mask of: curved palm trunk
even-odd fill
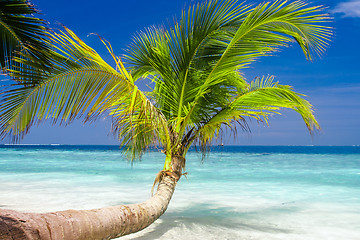
[[[41,214],[35,213],[22,213],[11,210],[0,210],[0,240],[17,240],[28,239],[57,240],[61,239],[65,240],[82,239],[86,240],[93,239],[111,239],[139,231],[147,227],[162,215],[166,210],[174,191],[176,184],[176,178],[170,176],[166,176],[161,179],[156,194],[145,202],[138,204],[116,206],[90,210],[68,210]]]

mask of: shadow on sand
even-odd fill
[[[254,231],[262,233],[276,233],[289,234],[293,232],[293,229],[286,229],[265,221],[255,221],[262,218],[260,216],[265,216],[273,215],[273,218],[278,218],[285,214],[289,214],[300,210],[293,206],[285,206],[265,208],[255,212],[237,212],[228,207],[216,207],[205,204],[195,204],[181,211],[177,211],[166,213],[161,217],[162,222],[156,222],[150,230],[146,228],[141,236],[129,235],[129,239],[138,240],[159,239],[165,235],[170,230],[178,228],[179,229],[185,229],[190,232],[194,232],[198,231],[199,227],[206,229],[210,228],[224,230],[228,229],[229,230],[252,232]],[[187,239],[187,237],[183,235],[183,239]],[[237,239],[235,235],[233,239]]]

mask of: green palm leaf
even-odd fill
[[[14,57],[20,57],[20,52],[24,51],[34,59],[38,61],[50,63],[48,57],[37,50],[44,49],[49,49],[49,46],[43,40],[46,36],[45,21],[41,19],[30,16],[38,12],[27,0],[0,0],[0,35],[1,39],[0,50],[0,65],[2,69],[13,69],[13,65],[19,66],[20,62],[14,61]]]
[[[249,127],[247,124],[247,119],[252,118],[261,121],[267,122],[269,116],[275,114],[280,114],[279,110],[282,108],[286,108],[291,109],[299,113],[303,119],[310,132],[319,127],[319,125],[314,117],[311,104],[309,102],[302,98],[304,95],[296,93],[289,86],[281,85],[273,81],[273,77],[262,78],[258,78],[248,84],[244,91],[216,113],[210,117],[201,121],[204,124],[200,124],[189,138],[199,140],[199,145],[204,149],[211,143],[215,137],[218,137],[223,127],[228,127],[235,136],[237,132],[236,125],[240,126],[244,131],[250,131]],[[190,147],[189,142],[186,142],[185,150]]]
[[[50,38],[47,42],[56,50],[49,53],[52,57],[51,71],[46,71],[28,55],[22,54],[23,58],[14,58],[24,66],[13,71],[12,76],[19,82],[12,85],[10,89],[0,95],[0,106],[1,112],[0,123],[2,136],[10,134],[17,140],[27,133],[31,126],[43,120],[50,119],[55,123],[59,121],[64,124],[68,124],[76,118],[84,117],[84,121],[94,120],[105,113],[114,115],[116,124],[127,122],[122,128],[115,127],[115,131],[119,129],[119,138],[129,145],[130,149],[134,148],[140,151],[148,141],[143,142],[139,145],[145,136],[143,132],[134,134],[134,129],[128,128],[126,124],[131,126],[143,124],[149,125],[148,121],[161,121],[155,118],[161,116],[155,112],[151,103],[136,86],[119,59],[115,57],[118,71],[106,63],[94,50],[89,47],[72,32],[66,28],[66,32],[55,33],[49,34]],[[146,138],[155,138],[154,133],[146,131]],[[138,121],[139,117],[145,114],[150,119]],[[129,138],[134,144],[128,144]],[[124,116],[131,117],[124,120]],[[112,47],[107,44],[108,49]]]
[[[201,109],[197,102],[207,94],[213,87],[225,80],[224,76],[245,67],[261,56],[265,56],[292,42],[293,37],[303,50],[306,57],[311,60],[311,51],[317,53],[321,53],[326,46],[331,34],[330,28],[318,25],[316,24],[328,21],[329,18],[324,14],[321,15],[322,7],[309,7],[304,3],[297,1],[287,4],[286,2],[276,1],[273,4],[267,3],[259,5],[248,13],[247,17],[243,20],[235,33],[228,41],[222,41],[220,45],[218,39],[213,40],[206,47],[211,52],[218,51],[217,59],[212,55],[209,64],[211,66],[205,77],[201,86],[196,94],[192,109],[188,112],[191,113],[186,117],[186,121],[191,121],[191,117],[198,114],[197,109]],[[222,51],[218,50],[223,47]]]

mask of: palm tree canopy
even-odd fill
[[[174,26],[167,30],[163,27],[153,27],[136,35],[127,53],[127,60],[130,65],[135,80],[143,78],[152,78],[155,83],[151,96],[168,121],[177,138],[173,151],[183,153],[191,144],[191,140],[198,139],[201,146],[207,146],[220,130],[222,125],[232,126],[236,122],[246,129],[246,117],[266,120],[269,113],[277,113],[279,108],[290,108],[300,113],[310,131],[319,126],[312,113],[311,105],[289,87],[274,82],[272,77],[257,79],[251,83],[247,83],[239,70],[247,67],[259,57],[269,55],[283,47],[295,42],[301,47],[306,58],[311,60],[313,54],[321,54],[327,45],[331,34],[331,28],[321,25],[325,22],[329,21],[329,17],[322,13],[322,6],[310,6],[300,1],[289,3],[285,1],[275,1],[252,6],[240,4],[235,0],[223,0],[197,4],[182,12],[182,17]]]
[[[0,65],[3,70],[9,69],[13,69],[14,65],[18,65],[18,62],[14,61],[14,57],[19,57],[19,52],[25,51],[35,59],[38,61],[47,61],[46,56],[42,55],[37,52],[37,49],[46,49],[50,47],[42,40],[46,37],[46,22],[41,19],[33,17],[32,15],[37,13],[37,10],[26,0],[0,0],[0,36],[1,40],[0,49]]]
[[[91,121],[104,114],[110,114],[113,119],[113,130],[117,133],[121,143],[128,146],[129,153],[134,157],[138,156],[150,145],[162,145],[166,154],[165,170],[170,169],[171,156],[184,156],[191,144],[197,141],[203,151],[221,131],[223,125],[236,132],[236,125],[248,130],[247,120],[251,118],[261,121],[267,121],[269,115],[278,113],[281,108],[292,109],[300,114],[309,130],[312,131],[319,126],[313,114],[311,104],[304,99],[302,94],[297,93],[289,86],[278,84],[271,76],[258,78],[248,83],[240,71],[262,56],[267,56],[294,42],[300,46],[306,58],[310,60],[314,54],[320,55],[326,48],[332,32],[325,22],[330,21],[321,6],[310,6],[300,1],[289,2],[283,1],[275,1],[252,6],[239,3],[235,0],[215,0],[191,6],[182,12],[181,19],[168,29],[163,26],[149,28],[135,35],[125,57],[125,61],[129,66],[128,71],[119,59],[113,53],[110,44],[103,40],[115,60],[116,68],[112,67],[68,29],[62,32],[48,34],[49,38],[46,42],[52,45],[54,50],[46,51],[51,57],[52,68],[44,68],[29,54],[24,52],[14,60],[24,66],[13,72],[13,76],[20,81],[0,95],[0,131],[2,136],[11,135],[16,139],[23,136],[33,124],[48,118],[55,122],[69,123],[77,117],[83,117],[84,121]],[[151,79],[153,88],[148,92],[141,92],[135,84],[140,79]]]

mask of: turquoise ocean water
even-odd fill
[[[188,174],[180,180],[167,212],[150,227],[138,233],[124,237],[123,239],[248,239],[256,240],[275,239],[317,240],[322,239],[360,239],[360,146],[340,147],[249,146],[214,147],[203,161],[200,154],[195,151],[188,152],[186,170]],[[125,159],[117,146],[65,146],[61,145],[13,146],[0,145],[0,208],[5,208],[28,212],[43,212],[70,209],[88,209],[112,205],[134,203],[144,201],[150,197],[150,191],[155,175],[163,167],[164,155],[157,151],[147,152],[141,161],[137,161],[132,164]]]

